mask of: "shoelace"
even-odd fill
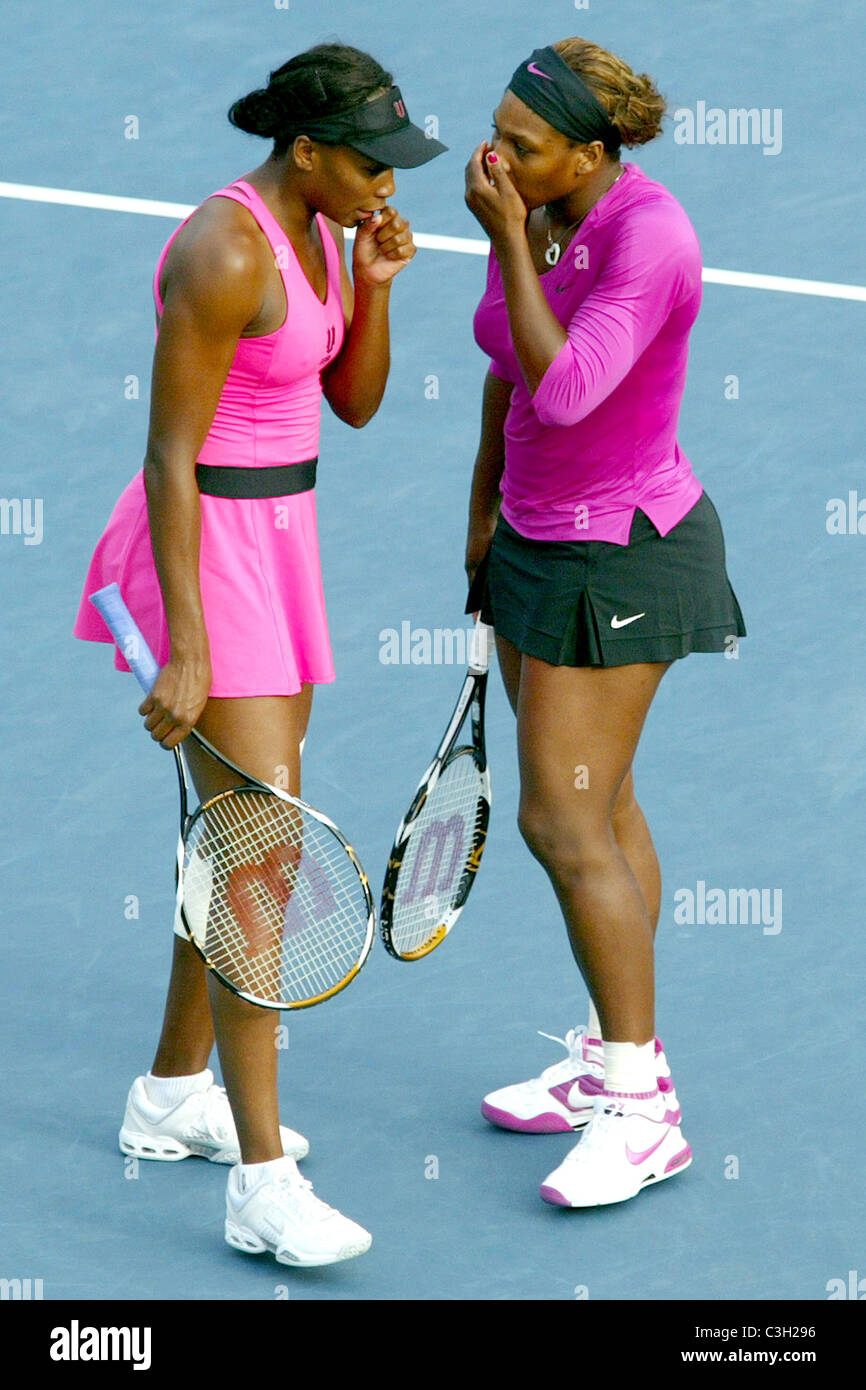
[[[567,1058],[546,1068],[539,1078],[542,1082],[555,1084],[573,1079],[576,1070],[581,1070],[585,1064],[584,1049],[584,1037],[587,1031],[585,1025],[567,1031],[565,1039],[538,1030],[539,1035],[562,1045],[568,1053]],[[536,1085],[535,1080],[523,1084],[529,1087]]]
[[[194,1094],[201,1097],[198,1113],[190,1126],[200,1138],[207,1140],[213,1138],[223,1143],[230,1136],[225,1124],[217,1118],[219,1113],[225,1114],[225,1110],[228,1105],[227,1095],[224,1087],[211,1085],[206,1091]]]
[[[282,1204],[286,1199],[295,1211],[302,1210],[305,1215],[324,1221],[337,1214],[334,1209],[313,1193],[311,1180],[304,1178],[298,1171],[281,1173],[275,1180],[278,1191],[277,1201]]]
[[[625,1116],[625,1107],[623,1103],[612,1098],[606,1100],[604,1107],[595,1110],[591,1119],[576,1147],[566,1155],[566,1162],[582,1162],[587,1160],[598,1147],[612,1123]]]

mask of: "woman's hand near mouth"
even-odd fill
[[[512,237],[524,238],[528,209],[510,177],[510,166],[492,150],[485,140],[474,151],[466,167],[466,180],[465,199],[467,205],[495,245],[508,241]]]
[[[408,222],[394,208],[388,206],[366,214],[356,232],[353,257],[353,275],[356,286],[360,281],[374,287],[385,285],[414,257],[416,250]]]

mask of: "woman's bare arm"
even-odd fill
[[[344,239],[342,227],[328,220],[340,250],[341,280],[346,336],[341,352],[322,374],[323,392],[331,407],[340,419],[356,428],[364,427],[378,410],[386,386],[390,365],[389,303],[392,279],[416,254],[409,225],[394,208],[387,206],[381,218],[364,224],[357,229],[353,254],[353,279],[349,277],[344,258]]]
[[[505,460],[504,427],[514,385],[489,372],[484,382],[481,435],[473,473],[469,511],[469,522],[465,564],[470,583],[489,546],[498,517],[501,498],[500,483]]]
[[[178,249],[168,282],[154,358],[150,418],[144,472],[152,545],[166,612],[171,644],[171,658],[140,708],[152,737],[169,749],[180,742],[197,720],[206,701],[211,681],[210,658],[199,587],[200,504],[194,465],[208,432],[242,331],[261,310],[267,268],[251,234],[210,219]]]

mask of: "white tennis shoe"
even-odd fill
[[[567,1049],[568,1057],[544,1070],[539,1077],[490,1092],[482,1102],[482,1114],[493,1124],[505,1129],[528,1133],[549,1133],[568,1132],[585,1126],[592,1120],[595,1099],[603,1091],[604,1071],[602,1045],[587,1038],[585,1026],[570,1030],[563,1039],[541,1032],[542,1036],[559,1043]],[[678,1110],[669,1067],[660,1041],[655,1039],[655,1057],[659,1088],[670,1095],[670,1109]]]
[[[225,1089],[214,1084],[213,1072],[205,1072],[206,1085],[175,1106],[167,1109],[154,1106],[147,1094],[144,1076],[137,1077],[129,1093],[123,1123],[119,1133],[119,1147],[124,1154],[143,1159],[177,1161],[195,1155],[216,1163],[237,1164],[240,1160],[240,1149],[235,1125]],[[309,1142],[300,1134],[281,1124],[280,1129],[284,1153],[293,1159],[304,1158],[309,1152]]]
[[[604,1069],[602,1047],[588,1042],[585,1027],[571,1029],[563,1039],[544,1033],[539,1034],[563,1045],[569,1056],[544,1070],[539,1077],[505,1087],[488,1094],[482,1102],[482,1114],[493,1124],[505,1129],[528,1133],[546,1133],[569,1132],[587,1124],[592,1117],[595,1098],[603,1088]]]
[[[672,1089],[640,1097],[603,1093],[595,1099],[592,1117],[580,1140],[541,1185],[540,1196],[551,1204],[575,1208],[611,1204],[632,1198],[646,1187],[684,1170],[692,1161],[692,1152],[681,1131],[679,1109],[675,1099],[671,1110]]]
[[[225,1239],[232,1247],[250,1253],[272,1252],[279,1263],[303,1267],[320,1266],[348,1259],[365,1252],[373,1242],[371,1234],[315,1196],[310,1182],[301,1176],[294,1161],[287,1157],[266,1166],[268,1171],[250,1186],[239,1165],[229,1172],[226,1194]]]

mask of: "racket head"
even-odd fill
[[[183,748],[174,747],[181,801],[181,830],[177,855],[177,890],[181,919],[192,944],[224,985],[250,1002],[275,1009],[308,1007],[332,996],[351,982],[368,957],[375,935],[375,910],[366,875],[354,851],[330,819],[295,797],[249,776],[194,729],[189,738],[232,775],[232,786],[207,798],[190,817],[188,811],[192,782]],[[149,692],[160,669],[115,582],[89,595],[143,689]]]
[[[459,917],[475,879],[485,845],[490,811],[490,778],[482,745],[454,747],[441,764],[434,763],[420,784],[395,839],[384,880],[380,910],[380,931],[385,947],[394,958],[410,962],[425,957],[443,941]]]
[[[276,1010],[308,1008],[339,993],[356,977],[370,953],[375,934],[375,909],[366,875],[352,847],[328,818],[294,796],[264,786],[246,785],[219,792],[202,803],[187,821],[178,854],[178,899],[182,920],[190,941],[222,984],[251,1003]]]

